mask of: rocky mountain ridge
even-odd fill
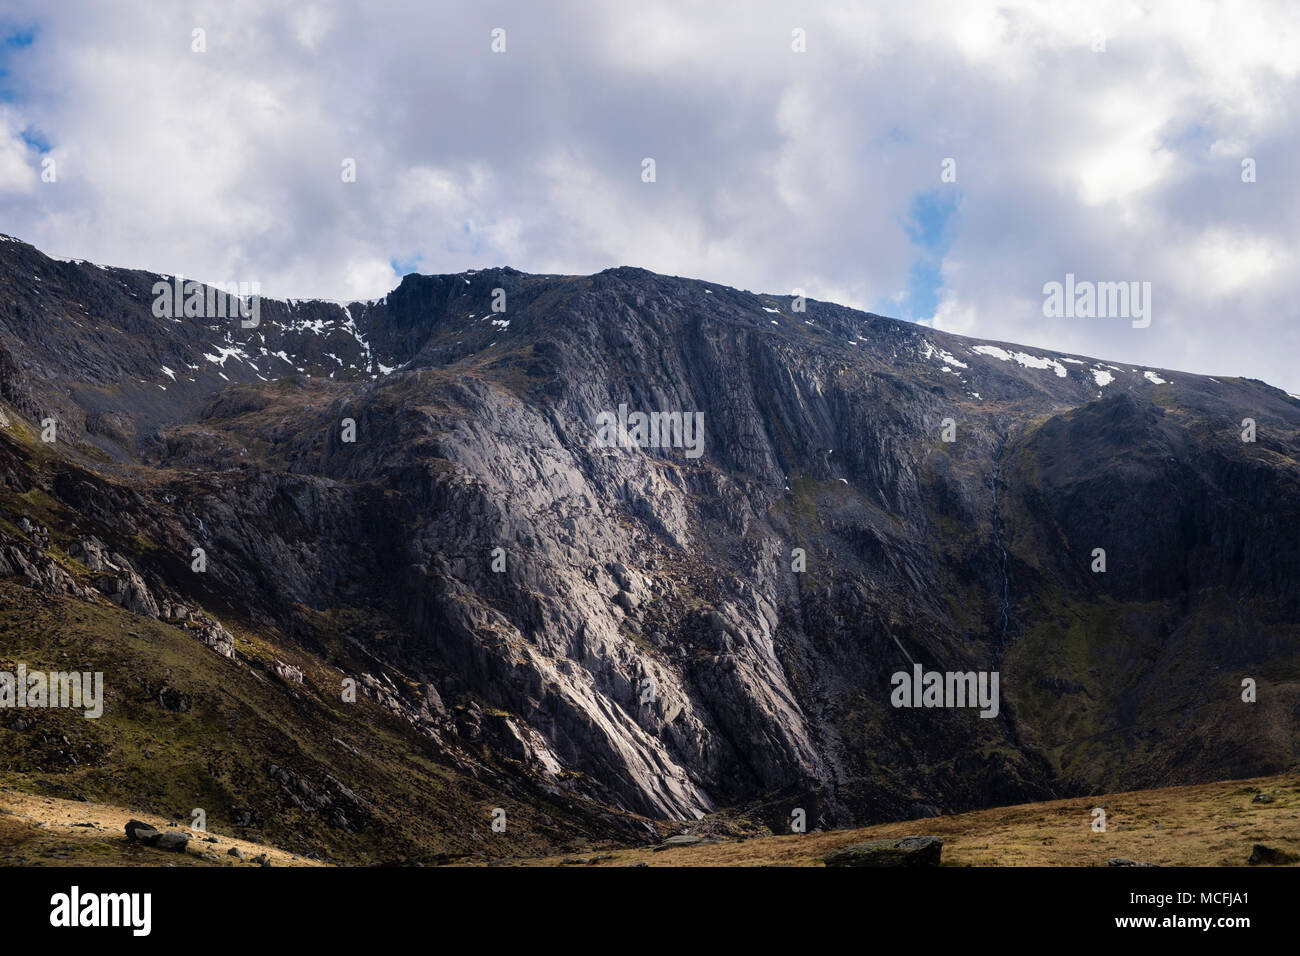
[[[743,805],[776,830],[801,806],[814,826],[872,822],[1049,797],[1281,772],[1297,763],[1300,401],[1260,382],[1191,375],[958,337],[851,309],[622,268],[587,277],[531,276],[504,268],[451,276],[407,276],[385,299],[371,303],[261,302],[259,326],[153,315],[150,290],[167,276],[54,260],[13,239],[0,244],[0,397],[5,401],[3,566],[44,594],[114,604],[188,629],[220,654],[239,655],[231,630],[275,631],[313,659],[347,668],[367,660],[365,692],[440,749],[480,748],[496,762],[493,780],[519,779],[619,813],[680,821]],[[938,671],[999,670],[1003,700],[995,720],[965,710],[892,708],[890,676],[917,663]],[[703,452],[601,445],[596,420],[619,409],[704,415]],[[50,516],[18,513],[37,489]],[[1260,686],[1256,705],[1240,701],[1244,678]],[[1243,418],[1256,421],[1255,442],[1240,440]],[[54,443],[39,440],[45,419],[58,423]]]

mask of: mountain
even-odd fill
[[[1193,375],[956,336],[850,309],[618,267],[592,276],[543,276],[502,269],[406,278],[382,301],[260,301],[257,322],[155,313],[157,274],[52,259],[13,238],[0,243],[0,626],[8,662],[102,661],[108,701],[102,723],[47,710],[0,722],[0,773],[54,781],[97,799],[180,814],[191,805],[268,838],[310,840],[346,860],[533,850],[583,838],[649,842],[669,822],[740,807],[779,832],[799,807],[813,826],[848,826],[1038,800],[1294,771],[1300,715],[1300,400],[1257,380]],[[924,671],[998,673],[996,716],[970,708],[893,707],[894,674]],[[607,423],[642,412],[683,415],[679,447],[624,447]],[[356,680],[355,705],[339,689]]]

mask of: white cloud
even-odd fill
[[[21,137],[21,131],[14,128],[10,110],[0,109],[0,194],[9,193],[30,193],[39,182],[39,175],[29,154],[31,150]]]
[[[415,258],[423,272],[510,265],[523,270],[580,273],[625,263],[784,295],[798,286],[811,296],[884,312],[923,255],[908,231],[916,198],[945,188],[960,193],[960,210],[943,253],[934,328],[1157,367],[1252,375],[1300,392],[1293,311],[1300,204],[1293,188],[1294,157],[1300,153],[1300,9],[1289,3],[1154,2],[914,2],[895,5],[647,2],[636,9],[584,4],[321,3],[289,9],[247,1],[185,9],[141,2],[71,7],[11,0],[11,22],[36,27],[35,42],[10,64],[19,94],[0,110],[0,215],[5,229],[55,254],[226,280],[255,279],[272,295],[378,298],[397,282],[389,262]],[[1070,272],[1083,280],[1152,282],[1153,324],[1043,318],[1041,286]],[[38,129],[59,159],[59,183],[39,183],[39,154],[21,136]],[[489,30],[507,29],[508,53],[491,54]],[[957,184],[939,182],[942,158],[957,159]],[[208,53],[189,52],[193,27],[207,30]],[[1241,183],[1241,159],[1257,160],[1258,183]],[[643,157],[656,158],[658,182],[640,181]],[[358,182],[340,181],[343,158],[357,159]],[[792,28],[807,31],[807,53],[790,50]],[[1105,31],[1106,52],[1092,52],[1093,30]]]

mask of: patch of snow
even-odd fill
[[[770,313],[779,314],[781,310],[777,309],[774,309],[763,307],[763,311]]]
[[[342,325],[345,331],[350,332],[364,353],[363,362],[364,366],[368,369],[371,364],[371,349],[368,343],[357,327],[348,306],[342,306],[346,320]]]
[[[1144,371],[1142,376],[1152,383],[1157,385],[1161,384],[1165,384],[1169,383],[1154,372],[1150,371]]]
[[[174,381],[176,377],[174,371],[164,365],[160,368],[162,372],[167,375]]]
[[[963,369],[968,368],[967,364],[962,362],[946,351],[931,344],[930,342],[923,340],[924,351],[923,357],[928,359],[938,354],[941,361],[949,365],[953,365]]]
[[[1114,377],[1110,372],[1100,369],[1095,368],[1091,370],[1095,381],[1099,387],[1103,387],[1114,381]]]
[[[213,355],[209,353],[204,353],[203,357],[210,362],[220,365],[224,368],[224,362],[231,356],[242,359],[247,360],[247,356],[241,351],[243,350],[238,347],[228,349],[217,346],[217,351],[220,355]]]
[[[1003,361],[1007,361],[1011,360],[1012,354],[996,346],[977,346],[972,348],[971,351],[980,354],[986,355]]]
[[[1039,369],[1054,369],[1058,377],[1068,377],[1068,372],[1062,364],[1056,360],[1021,352],[1010,353],[1005,350],[995,346],[982,345],[973,347],[971,351],[1005,361],[1013,360],[1024,367]]]

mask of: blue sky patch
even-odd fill
[[[50,142],[40,130],[34,127],[29,127],[20,133],[21,139],[29,146],[41,153],[48,153],[51,148]]]
[[[14,54],[29,47],[34,43],[36,36],[35,28],[15,29],[0,22],[0,102],[14,102],[16,95],[11,73],[11,65]]]
[[[422,256],[418,253],[414,253],[404,258],[400,257],[393,257],[390,262],[391,267],[398,278],[410,273],[417,272]]]
[[[913,321],[933,318],[942,290],[942,261],[953,240],[959,195],[954,187],[949,186],[919,194],[913,199],[907,220],[901,224],[912,244],[918,247],[918,255],[908,273],[907,287],[901,299],[887,303],[883,308],[884,313]]]

